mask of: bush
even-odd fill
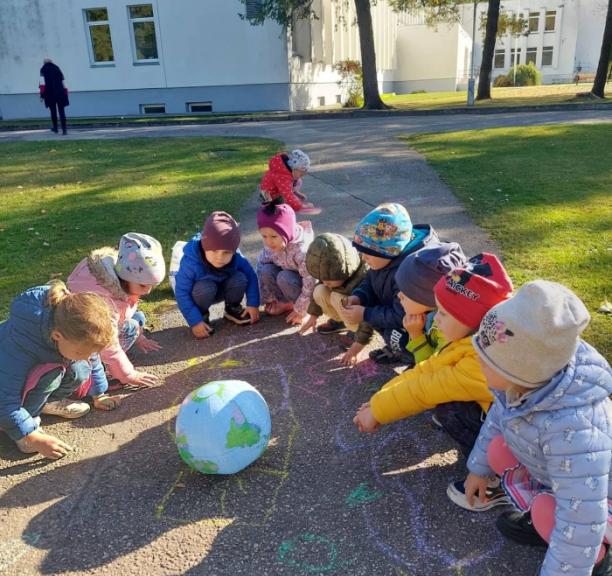
[[[495,87],[509,87],[513,86],[512,79],[507,76],[502,74],[496,77],[493,83],[494,88]]]
[[[536,68],[531,61],[528,65],[522,64],[516,66],[516,75],[515,72],[515,67],[510,68],[507,77],[512,81],[511,85],[518,86],[531,86],[540,85],[542,82],[542,74]]]
[[[336,64],[335,67],[340,76],[340,80],[338,83],[342,91],[344,107],[360,107],[363,102],[362,75],[363,75],[361,63],[353,60],[344,60]]]

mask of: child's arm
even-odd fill
[[[374,328],[382,332],[387,328],[395,328],[399,330],[403,330],[403,323],[404,311],[398,299],[395,297],[393,303],[387,304],[380,304],[372,306],[366,306],[364,313],[363,320],[369,324]]]
[[[192,271],[185,267],[181,266],[178,271],[175,278],[175,295],[178,307],[190,328],[202,322],[202,314],[192,297],[192,292],[195,281],[195,277]]]
[[[306,264],[305,254],[301,251],[295,254],[294,262],[298,269],[298,272],[302,280],[302,289],[300,294],[294,304],[294,308],[293,313],[303,318],[308,308],[316,283],[315,278],[310,275],[307,269]]]
[[[19,361],[12,366],[7,363],[7,365],[0,365],[0,428],[14,441],[19,439],[33,432],[38,426],[28,411],[22,407],[22,389],[26,380],[28,371],[19,369],[21,362]]]
[[[246,306],[258,308],[260,305],[260,296],[258,280],[256,273],[248,260],[238,252],[237,254],[238,264],[237,269],[244,273],[247,278],[246,299]]]
[[[380,428],[380,423],[374,418],[369,401],[361,405],[353,419],[354,424],[355,424],[360,432],[372,433],[376,431]]]
[[[360,305],[365,306],[374,305],[377,301],[374,291],[371,284],[370,272],[367,272],[364,277],[360,284],[354,289],[351,295],[357,297]]]

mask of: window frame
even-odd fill
[[[506,51],[503,47],[502,49],[495,49],[494,51],[493,68],[497,70],[503,69],[507,66],[505,66],[506,58]],[[497,65],[497,59],[500,55],[502,59],[502,65],[500,66]]]
[[[528,66],[529,62],[533,62],[534,66],[537,66],[538,48],[536,47],[528,47],[526,50],[526,55],[525,64]],[[533,60],[529,60],[531,55],[533,55]]]
[[[140,115],[157,115],[166,114],[166,103],[147,103],[145,104],[140,104]],[[146,108],[163,108],[163,111],[159,112],[148,112]]]
[[[542,67],[546,67],[545,66],[549,67],[553,66],[554,56],[554,46],[543,46],[542,51]],[[546,54],[550,54],[550,63],[545,63],[545,55],[548,55]]]
[[[545,11],[544,20],[544,32],[555,32],[556,28],[557,20],[556,18],[557,12],[556,10],[552,10],[548,11]],[[548,27],[548,23],[549,17],[553,17],[553,27],[551,28]]]
[[[540,19],[540,12],[529,12],[528,17],[528,32],[531,33],[536,33],[539,31],[540,25],[539,27]],[[532,20],[535,20],[536,24],[535,28],[533,30],[531,26]]]
[[[154,8],[153,3],[146,3],[130,4],[126,6],[132,51],[133,63],[135,65],[157,65],[160,63],[159,54],[160,53],[158,39],[158,25]],[[137,23],[143,23],[145,22],[153,22],[155,37],[155,45],[157,56],[156,58],[142,59],[138,59],[138,50],[136,44],[136,36],[134,26]],[[153,14],[152,16],[142,17],[132,17],[130,9],[141,6],[150,6]]]
[[[510,64],[509,68],[511,68],[515,65],[515,61],[514,57],[516,51],[516,64],[517,66],[521,64],[522,47],[517,47],[519,48],[511,48],[510,53]]]
[[[115,66],[115,60],[110,21],[107,7],[91,7],[82,9],[83,19],[86,30],[86,35],[88,39],[88,50],[90,62],[90,66],[95,67],[104,67]],[[101,26],[107,26],[108,30],[112,54],[112,60],[107,60],[99,61],[95,59],[95,54],[93,37],[91,32],[93,27],[98,27]],[[95,20],[89,21],[87,12],[95,10],[106,10],[107,20]]]

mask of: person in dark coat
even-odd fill
[[[50,111],[52,123],[52,132],[58,133],[58,128],[57,115],[59,110],[59,114],[62,130],[62,134],[67,135],[66,120],[64,108],[69,105],[68,96],[68,92],[63,83],[64,77],[60,68],[49,59],[45,59],[43,66],[40,71],[41,78],[39,87],[41,100],[44,100],[46,106]]]

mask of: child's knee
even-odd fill
[[[547,493],[541,493],[534,497],[531,508],[531,514],[532,522],[539,535],[547,541],[550,541],[551,534],[555,524],[555,514],[556,502],[553,496]]]
[[[246,290],[248,283],[248,278],[244,273],[240,271],[236,271],[227,281],[227,289],[238,290]]]
[[[86,382],[90,378],[91,372],[91,367],[88,361],[76,361],[71,364],[70,370],[70,374],[65,375],[72,378],[74,382],[74,388],[77,388]]]
[[[508,469],[516,466],[519,462],[507,446],[502,435],[498,435],[493,438],[490,443],[487,451],[488,461],[492,469],[500,476]]]
[[[211,281],[202,280],[195,283],[192,290],[192,297],[193,299],[199,307],[206,309],[213,304],[217,291],[217,284]]]
[[[277,276],[277,281],[278,285],[284,293],[287,293],[296,291],[300,291],[302,284],[301,279],[298,273],[288,270],[281,270]]]
[[[322,284],[317,284],[314,289],[313,294],[313,298],[319,306],[324,306],[327,302],[334,303],[331,299],[332,294],[331,290]]]

